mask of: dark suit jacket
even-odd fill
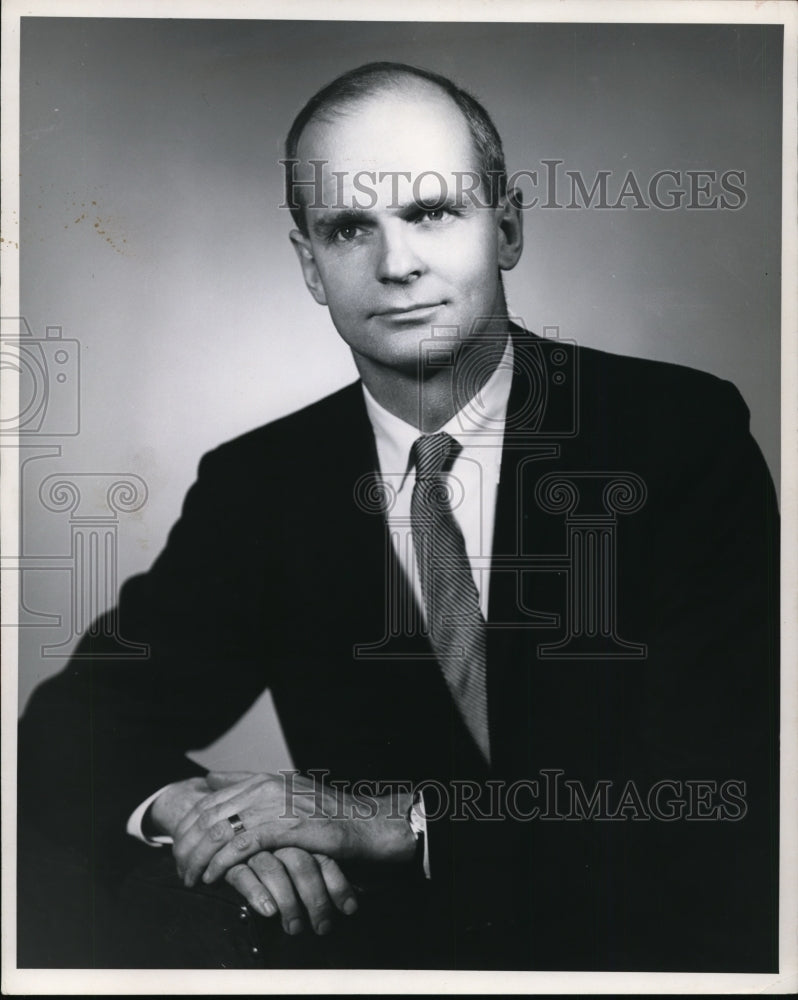
[[[392,581],[399,580],[380,510],[366,490],[376,465],[372,433],[357,384],[206,454],[166,547],[150,571],[123,586],[116,629],[127,639],[150,644],[147,661],[103,659],[116,643],[96,628],[64,671],[36,690],[23,720],[20,743],[22,814],[45,827],[55,811],[65,834],[102,866],[140,848],[122,833],[131,808],[165,783],[203,772],[184,753],[208,744],[235,721],[268,684],[297,768],[327,770],[331,779],[436,781],[454,797],[458,780],[477,781],[516,817],[490,821],[435,814],[441,794],[428,800],[432,881],[418,880],[415,920],[427,928],[435,965],[533,968],[750,971],[776,968],[777,760],[777,515],[772,483],[747,426],[748,412],[732,385],[694,370],[547,342],[515,330],[516,364],[498,494],[489,616],[488,675],[492,768],[485,770],[456,712],[424,635],[396,634],[385,612]],[[590,795],[606,788],[609,809],[580,820],[572,785],[561,785],[558,805],[548,799],[546,818],[522,819],[534,795],[502,801],[512,782],[537,780],[537,803],[555,771]],[[686,801],[682,819],[650,814],[650,789],[669,778],[659,802]],[[40,802],[55,760],[61,780]],[[401,964],[423,964],[410,952]]]

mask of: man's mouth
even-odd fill
[[[445,303],[440,302],[433,302],[429,303],[422,303],[392,307],[390,308],[376,311],[374,315],[382,318],[391,319],[398,321],[405,320],[411,320],[423,318],[429,313],[435,310]]]

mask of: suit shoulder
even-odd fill
[[[658,384],[669,387],[677,385],[700,394],[719,392],[723,394],[734,388],[731,383],[709,372],[679,363],[627,355],[616,354],[605,350],[586,346],[576,346],[580,364],[585,374],[602,375],[607,378],[621,380],[632,389],[636,383],[644,390]]]
[[[625,409],[638,404],[648,409],[654,404],[675,409],[681,406],[726,410],[731,406],[747,414],[747,409],[736,387],[730,382],[708,372],[678,363],[613,353],[603,349],[577,344],[572,341],[543,338],[516,327],[515,345],[522,349],[545,350],[542,360],[545,367],[566,374],[569,366],[575,377],[574,383],[584,400],[595,396],[609,412],[620,403]],[[566,365],[554,356],[563,355],[569,359]]]
[[[590,347],[576,347],[582,396],[594,396],[602,407],[621,406],[628,416],[637,409],[644,414],[658,409],[675,422],[700,420],[703,424],[732,421],[747,425],[749,411],[738,390],[732,383],[709,372],[676,363],[616,354]]]
[[[335,392],[298,410],[246,432],[213,448],[202,457],[201,467],[212,465],[216,468],[227,466],[241,467],[249,462],[259,462],[269,455],[278,456],[287,451],[297,455],[309,449],[323,449],[326,442],[334,432],[338,434],[363,410],[360,382],[354,382]]]

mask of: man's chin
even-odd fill
[[[369,331],[368,341],[361,347],[342,334],[344,340],[348,343],[356,358],[359,356],[375,364],[403,373],[410,372],[415,374],[434,347],[436,339],[433,335],[434,327],[430,323],[406,325],[401,328],[377,328]]]

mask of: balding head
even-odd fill
[[[300,161],[300,142],[307,127],[318,122],[330,123],[383,93],[401,95],[410,102],[416,97],[430,97],[430,91],[437,92],[454,104],[465,121],[473,146],[474,160],[490,205],[496,205],[506,192],[506,171],[501,139],[488,113],[474,97],[445,77],[429,71],[401,63],[379,62],[364,65],[340,76],[314,95],[297,115],[288,134],[285,145],[287,190],[286,195],[293,219],[301,232],[308,235],[304,207],[299,197],[301,188],[294,186],[292,165]]]

